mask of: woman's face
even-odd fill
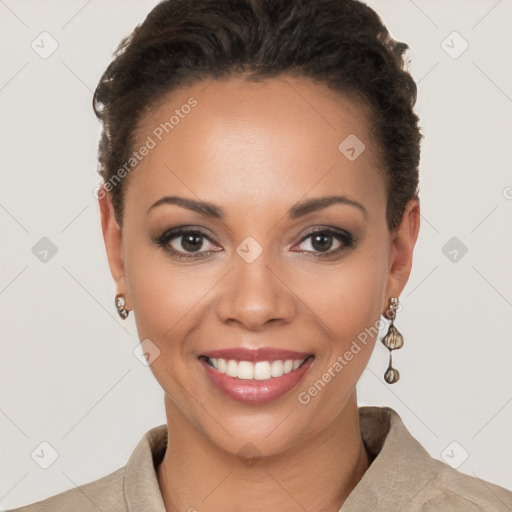
[[[112,273],[129,309],[134,311],[138,333],[149,356],[153,373],[164,390],[168,417],[233,454],[249,441],[263,455],[282,452],[327,429],[355,399],[355,386],[372,352],[381,313],[387,310],[389,297],[399,296],[409,276],[412,253],[418,230],[418,204],[410,201],[398,230],[389,232],[386,222],[386,190],[375,145],[361,105],[307,79],[280,77],[253,83],[236,77],[223,82],[203,82],[174,92],[142,120],[135,149],[146,154],[127,178],[122,235],[114,221],[109,201],[100,199],[104,234]],[[222,354],[230,371],[252,371],[255,367],[258,379],[238,379],[222,373],[223,362],[214,370],[203,356],[213,351],[241,348],[281,349],[301,353],[296,355],[269,351],[254,358],[260,365],[237,364],[250,353]],[[273,361],[308,357],[302,367],[276,378],[287,366]],[[177,196],[201,208],[186,208],[172,201]],[[342,198],[325,204],[308,202],[330,197]]]

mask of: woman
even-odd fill
[[[389,386],[401,378],[390,357],[404,341],[397,327],[401,293],[408,281],[419,228],[418,168],[421,136],[414,111],[417,86],[403,67],[404,44],[393,40],[373,10],[355,0],[306,2],[164,0],[122,45],[96,88],[94,108],[104,127],[98,155],[104,184],[98,193],[106,251],[117,290],[115,305],[121,318],[134,314],[144,356],[165,393],[167,423],[147,432],[124,467],[98,480],[19,510],[242,511],[271,510],[352,511],[511,510],[512,492],[459,472],[431,457],[409,433],[394,410],[384,407],[358,407],[355,388],[383,328],[390,359],[382,374]]]

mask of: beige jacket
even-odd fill
[[[376,458],[338,512],[428,512],[439,511],[490,512],[512,512],[512,492],[501,487],[454,470],[451,466],[431,457],[408,431],[395,411],[386,407],[359,407],[362,436],[369,453]],[[167,437],[167,428],[165,424],[153,428],[146,433],[136,447],[125,466],[99,479],[28,506],[18,508],[10,512],[165,512],[155,468],[160,462],[165,452]]]

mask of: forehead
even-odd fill
[[[239,77],[222,80],[207,80],[173,91],[162,99],[139,123],[136,148],[151,140],[151,147],[130,177],[130,188],[143,189],[155,201],[167,186],[170,192],[180,189],[215,202],[222,196],[227,201],[233,200],[233,195],[256,206],[264,199],[277,199],[285,192],[298,200],[312,190],[330,191],[333,187],[354,195],[371,192],[382,195],[384,184],[380,174],[376,143],[371,134],[366,106],[356,100],[333,91],[327,87],[304,78],[283,76],[255,82]]]

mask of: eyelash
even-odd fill
[[[167,252],[172,256],[188,260],[201,258],[220,251],[215,251],[197,252],[197,256],[192,253],[183,253],[171,248],[166,247],[169,242],[174,239],[184,235],[191,234],[198,235],[205,238],[212,243],[216,243],[208,235],[201,230],[196,228],[190,228],[178,227],[166,231],[155,239],[153,242]],[[308,233],[299,241],[299,246],[315,234],[323,234],[331,236],[344,244],[339,248],[333,251],[323,252],[303,251],[309,253],[313,253],[315,257],[322,258],[336,255],[347,250],[357,242],[356,238],[348,232],[341,229],[331,227],[329,228],[323,228],[315,229]]]

